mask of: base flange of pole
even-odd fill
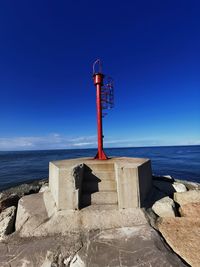
[[[96,157],[95,155],[94,159],[107,160],[108,158],[103,150],[102,149],[101,153],[97,152]]]

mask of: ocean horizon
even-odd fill
[[[94,157],[97,150],[96,148],[79,149],[74,149],[34,150],[12,151],[0,151],[0,191],[16,185],[23,183],[41,179],[48,178],[48,166],[50,161],[83,157]],[[170,175],[176,179],[200,182],[200,145],[186,145],[182,146],[178,145],[176,146],[159,146],[137,147],[104,148],[106,153],[109,157],[128,157],[149,158],[152,162],[152,171],[154,175]]]

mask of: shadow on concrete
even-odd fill
[[[149,193],[145,200],[141,203],[143,208],[149,208],[157,201],[167,196],[168,196],[173,199],[173,195],[176,191],[173,186],[173,184],[172,186],[173,180],[170,180],[164,177],[157,177],[153,176],[152,179],[152,189]]]
[[[81,209],[91,205],[92,203],[92,194],[96,192],[99,192],[99,187],[98,183],[101,182],[101,178],[100,180],[92,171],[93,170],[86,165],[84,167],[83,179],[82,182],[81,194],[79,208]]]

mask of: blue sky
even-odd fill
[[[134,146],[181,145],[200,144],[200,1],[86,1],[30,1],[9,1],[0,1],[0,150],[48,149],[96,147],[96,114],[95,91],[92,80],[92,63],[97,57],[102,59],[104,73],[113,76],[115,84],[115,107],[104,120],[105,147]]]

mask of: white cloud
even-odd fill
[[[46,136],[32,137],[20,137],[0,138],[0,151],[17,150],[33,150],[54,149],[62,149],[85,148],[93,148],[97,147],[97,138],[95,135],[89,136],[69,137],[61,135],[57,133],[54,133]],[[109,137],[104,140],[104,147],[128,147],[151,146],[174,145],[196,145],[200,144],[200,140],[193,141],[191,140],[183,142],[182,143],[180,139],[178,144],[177,142],[171,143],[167,142],[166,138],[162,139],[137,139],[133,138],[127,139],[121,139],[119,138],[117,139]]]
[[[46,149],[64,149],[80,147],[96,146],[96,143],[95,136],[91,136],[83,137],[72,138],[60,135],[60,134],[55,133],[50,135],[44,136],[34,137],[16,137],[4,138],[0,138],[0,150],[34,150],[41,149],[39,150]]]

